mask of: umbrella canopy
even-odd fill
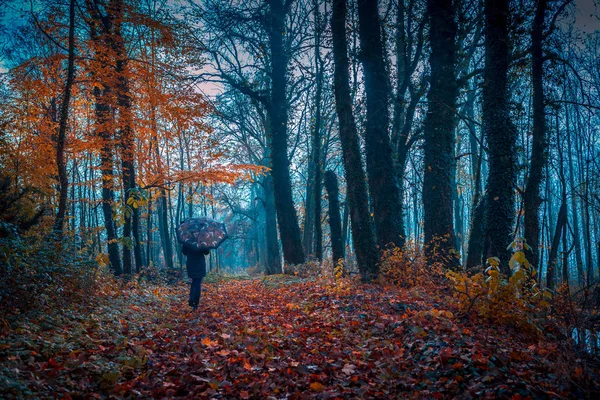
[[[218,248],[228,236],[225,224],[206,217],[198,217],[196,218],[189,218],[185,220],[177,227],[176,231],[178,242],[186,246],[196,250],[209,250]]]

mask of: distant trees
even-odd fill
[[[11,69],[2,79],[3,89],[12,94],[1,105],[1,126],[9,118],[16,121],[6,133],[6,148],[1,150],[3,177],[15,185],[14,193],[38,193],[37,200],[42,206],[24,214],[23,221],[41,221],[45,210],[57,211],[52,225],[56,231],[80,235],[79,245],[93,247],[99,263],[113,267],[115,274],[139,272],[144,265],[162,263],[172,269],[173,226],[176,222],[167,196],[175,181],[181,185],[196,182],[231,182],[244,174],[245,168],[221,167],[218,160],[222,157],[215,148],[210,154],[204,150],[208,130],[204,121],[208,108],[203,98],[182,82],[180,61],[186,54],[182,51],[174,58],[166,46],[180,46],[182,42],[173,41],[174,25],[148,15],[149,11],[121,0],[70,2],[64,11],[64,4],[41,8],[33,20],[35,27],[13,31],[14,45],[21,50],[6,60]],[[171,162],[174,136],[167,129],[160,131],[161,125],[178,132],[185,131],[192,148],[186,161],[181,157],[181,168],[175,168]],[[154,219],[164,222],[164,241],[168,245],[159,259],[159,248],[152,246],[153,236],[152,223]],[[164,211],[158,219],[149,200],[158,193],[163,193]],[[170,63],[160,63],[146,55],[151,52],[157,53],[160,45],[164,57],[171,56]],[[149,28],[153,34],[134,40],[139,28]],[[144,214],[150,227],[144,232],[139,227]],[[27,191],[17,188],[25,181],[29,182]],[[153,98],[154,107],[146,108],[149,96]],[[151,90],[146,84],[151,74],[153,78]],[[18,117],[20,110],[33,117]],[[25,168],[24,161],[36,169]],[[143,187],[138,187],[138,179],[143,182]],[[37,55],[31,48],[41,49]],[[149,253],[144,257],[144,247]]]
[[[502,270],[508,274],[512,239],[524,237],[532,249],[524,252],[537,269],[540,282],[556,287],[563,281],[590,288],[597,278],[600,253],[598,146],[595,134],[599,125],[599,33],[585,32],[574,21],[577,5],[570,1],[534,0],[526,6],[502,0],[469,3],[444,0],[251,0],[247,1],[139,2],[128,0],[79,0],[39,6],[22,28],[5,26],[0,81],[0,215],[19,227],[78,234],[78,245],[93,248],[99,262],[127,275],[157,264],[176,275],[184,259],[176,245],[175,228],[184,218],[204,214],[226,221],[232,239],[210,257],[209,265],[256,269],[268,274],[282,273],[285,265],[342,258],[349,272],[357,270],[365,280],[376,278],[382,250],[391,245],[401,247],[405,254],[425,253],[428,261],[440,261],[445,267],[479,270],[489,257],[499,257]]]
[[[269,129],[265,107],[259,101],[249,101],[245,95],[236,90],[232,89],[219,96],[216,127],[225,141],[232,143],[237,149],[236,156],[240,162],[261,165],[268,167],[270,163],[271,148],[270,144]],[[241,203],[244,199],[244,190],[231,196],[227,195],[225,201],[231,207],[231,212],[245,219],[251,219],[256,231],[256,240],[259,262],[267,275],[282,273],[281,255],[278,235],[275,204],[272,179],[271,174],[265,173],[258,176],[253,184],[255,188],[250,191],[250,202],[251,206],[246,209],[232,205],[235,200]]]
[[[294,26],[289,26],[290,14],[295,1],[272,0],[274,1],[251,3],[244,6],[234,5],[228,6],[209,1],[205,4],[206,10],[202,11],[205,23],[216,32],[220,32],[224,37],[212,36],[205,43],[210,44],[208,49],[217,72],[213,74],[206,74],[212,79],[216,78],[252,99],[261,103],[265,107],[269,127],[271,171],[277,217],[285,262],[292,264],[301,264],[305,259],[296,210],[294,205],[290,175],[290,162],[288,152],[289,77],[287,71],[295,43]],[[251,48],[250,57],[255,56],[255,65],[244,68],[240,58],[244,52],[243,46]],[[249,81],[250,74],[259,64],[265,67],[260,74],[251,79],[262,79],[254,84]]]

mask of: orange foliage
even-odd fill
[[[349,292],[330,294],[325,281],[272,276],[267,280],[228,280],[204,285],[200,309],[191,314],[187,305],[188,286],[157,287],[132,281],[124,291],[110,285],[100,287],[96,306],[91,316],[84,311],[74,311],[53,321],[51,315],[20,321],[15,329],[1,336],[0,355],[13,351],[17,356],[5,359],[5,375],[14,385],[6,387],[11,396],[51,397],[55,392],[84,397],[94,393],[104,397],[122,397],[132,393],[144,398],[165,398],[183,396],[198,398],[404,398],[567,398],[576,393],[589,398],[592,390],[597,390],[598,369],[584,370],[585,362],[579,357],[564,367],[556,362],[557,356],[565,355],[556,339],[530,342],[519,331],[498,327],[494,329],[459,318],[444,296],[425,296],[393,286],[366,285],[350,282]]]
[[[187,61],[193,56],[178,25],[161,21],[136,10],[134,6],[126,5],[122,23],[132,26],[144,27],[146,33],[130,40],[127,47],[129,59],[123,74],[129,83],[132,106],[129,115],[132,127],[134,164],[136,168],[137,182],[141,188],[176,188],[178,183],[210,185],[216,183],[234,184],[238,179],[249,179],[265,170],[261,167],[231,163],[207,122],[213,110],[208,101],[186,78],[189,72]],[[56,184],[55,137],[58,125],[58,108],[64,87],[64,63],[67,57],[39,38],[33,38],[41,48],[41,55],[33,56],[9,71],[5,89],[11,94],[9,101],[3,103],[0,112],[0,122],[6,133],[0,148],[0,163],[3,167],[3,173],[19,186],[33,187],[38,195],[38,201],[52,206],[56,201]],[[76,69],[66,142],[66,155],[71,172],[76,162],[87,165],[95,170],[102,147],[108,144],[118,158],[127,154],[117,150],[116,145],[121,143],[120,132],[123,127],[125,110],[117,103],[119,75],[116,71],[117,56],[112,44],[116,38],[104,32],[92,17],[87,22],[97,40],[80,35],[76,44]],[[104,96],[111,109],[109,118],[103,122],[95,120],[93,90],[110,88]],[[61,21],[65,14],[56,9],[53,14],[39,20],[48,35],[60,37]],[[80,180],[79,185],[95,188],[102,184],[97,172],[88,176],[87,181]],[[100,129],[109,132],[109,143],[96,134]],[[119,190],[120,180],[104,183]],[[113,165],[120,165],[117,157]]]

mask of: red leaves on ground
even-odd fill
[[[201,306],[197,312],[190,312],[186,300],[188,286],[154,289],[137,289],[113,298],[102,299],[98,308],[87,314],[83,312],[26,322],[0,339],[0,397],[84,397],[93,393],[115,397],[258,398],[392,398],[511,397],[578,396],[567,380],[559,380],[554,343],[531,343],[505,327],[501,331],[458,319],[450,303],[442,303],[444,298],[418,292],[373,285],[357,285],[350,291],[339,292],[325,282],[284,282],[276,280],[230,281],[226,283],[205,285]],[[584,381],[587,376],[580,367],[572,379]]]

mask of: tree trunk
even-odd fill
[[[463,205],[462,207],[463,201],[461,192],[457,181],[456,180],[456,168],[455,168],[452,175],[453,177],[453,189],[452,196],[453,200],[454,216],[455,240],[454,246],[457,252],[457,257],[462,253],[464,232],[463,219]],[[457,151],[459,150],[457,145]],[[456,151],[455,154],[459,154]]]
[[[313,131],[313,141],[312,146],[314,161],[314,178],[313,193],[314,215],[313,219],[314,223],[314,252],[316,260],[321,261],[323,257],[322,243],[323,239],[321,220],[322,206],[321,198],[322,194],[322,170],[321,143],[322,137],[321,130],[322,120],[321,104],[324,66],[321,57],[320,39],[321,37],[320,17],[318,0],[315,0],[315,22],[316,26],[315,39],[316,88],[315,99],[316,112],[315,113],[315,123]]]
[[[510,274],[508,263],[511,253],[508,247],[512,240],[515,211],[514,189],[516,182],[516,131],[510,120],[508,105],[508,89],[509,45],[510,41],[508,32],[509,14],[508,0],[485,0],[484,8],[485,18],[485,60],[483,94],[483,124],[484,134],[487,139],[489,150],[489,169],[486,187],[487,200],[486,225],[486,257],[500,257],[502,273]]]
[[[467,258],[465,266],[467,270],[472,270],[483,265],[484,241],[485,233],[486,197],[481,195],[481,182],[483,155],[483,149],[480,145],[478,156],[475,155],[474,167],[475,171],[473,184],[474,188],[474,194],[472,199],[470,227],[469,232],[469,241],[467,245]],[[477,151],[477,145],[471,144],[471,151]],[[474,131],[470,133],[474,136]]]
[[[314,177],[315,169],[313,165],[313,154],[311,149],[311,153],[309,157],[308,170],[308,175],[306,189],[306,194],[303,230],[303,246],[305,253],[308,258],[311,258],[314,252],[313,246],[314,242],[314,214],[315,216],[314,207]]]
[[[345,254],[345,249],[349,242],[348,232],[349,218],[349,205],[346,197],[344,204],[343,214],[342,221],[342,241],[344,248],[344,252]]]
[[[161,188],[158,200],[158,214],[159,221],[158,225],[163,249],[163,253],[167,269],[170,271],[174,271],[173,256],[173,252],[169,228],[168,207],[167,194],[165,189]]]
[[[139,207],[133,209],[132,220],[132,231],[134,247],[134,257],[135,263],[136,273],[140,272],[143,265],[143,258],[141,241],[140,224],[141,217],[140,216],[140,211]]]
[[[579,219],[580,217],[578,212],[577,199],[575,195],[575,178],[572,150],[571,131],[569,131],[570,124],[568,108],[566,108],[565,113],[567,145],[567,153],[569,169],[569,183],[572,191],[571,200],[571,211],[573,218],[573,237],[576,263],[576,267],[578,272],[578,284],[583,287],[585,274],[583,268],[582,247],[581,247]]]
[[[108,89],[102,90],[97,86],[94,88],[96,125],[96,135],[102,139],[102,146],[100,154],[100,167],[102,179],[102,208],[105,228],[107,236],[107,241],[109,261],[116,276],[122,275],[122,270],[119,250],[113,214],[114,195],[113,152],[113,140],[106,126],[107,126],[110,113],[110,108],[106,102],[106,97]]]
[[[523,196],[524,206],[524,236],[532,250],[530,263],[537,267],[539,263],[539,239],[540,233],[539,210],[542,201],[540,195],[540,188],[543,177],[543,172],[547,157],[547,146],[544,95],[543,88],[543,51],[544,19],[547,4],[547,0],[536,0],[537,5],[533,22],[531,36],[532,43],[531,48],[531,55],[532,59],[531,70],[533,93],[533,118],[532,149],[531,153],[529,175]]]
[[[267,275],[278,274],[282,273],[281,259],[277,234],[277,225],[275,203],[272,178],[270,174],[267,174],[263,179],[263,190],[264,190],[266,221],[265,219],[266,231],[267,259],[266,272]]]
[[[70,224],[70,228],[74,233],[77,228],[77,218],[76,211],[77,205],[75,195],[75,184],[79,182],[79,189],[81,188],[81,180],[79,176],[79,168],[77,160],[73,160],[72,175],[71,179],[72,183],[70,193],[70,200],[71,210],[70,215],[71,219]],[[80,234],[83,230],[83,229],[80,224],[79,230]],[[78,194],[81,199],[81,189]]]
[[[286,89],[287,85],[286,74],[288,63],[288,57],[285,50],[283,40],[285,32],[284,24],[286,11],[281,0],[273,0],[269,2],[271,10],[270,48],[271,54],[271,88],[270,119],[272,138],[272,174],[278,222],[282,241],[284,258],[288,264],[302,264],[305,260],[297,216],[293,200],[289,166],[289,160],[287,152],[287,131],[288,107],[286,95]]]
[[[455,9],[451,0],[427,0],[427,6],[430,22],[430,38],[431,46],[430,63],[431,69],[430,88],[428,94],[428,109],[424,124],[424,164],[423,197],[424,219],[424,238],[428,259],[441,262],[453,268],[458,266],[458,259],[453,248],[455,242],[453,225],[452,192],[453,172],[455,167],[454,150],[454,136],[456,100],[458,93],[455,70],[455,41],[457,26],[455,19]]]
[[[378,256],[368,211],[368,198],[356,126],[353,115],[349,81],[349,67],[345,27],[346,21],[346,0],[334,0],[332,10],[332,37],[334,61],[334,90],[337,114],[339,121],[339,131],[343,154],[343,163],[346,175],[347,187],[347,199],[349,206],[353,240],[359,269],[364,280],[368,280],[376,276]]]
[[[400,192],[393,160],[392,151],[389,135],[389,119],[388,102],[390,97],[388,77],[386,72],[384,52],[382,41],[377,1],[358,1],[359,31],[361,46],[361,61],[363,66],[365,81],[366,105],[366,130],[365,137],[368,180],[372,203],[377,241],[379,248],[383,249],[389,245],[400,247],[404,246],[402,208]]]
[[[592,250],[591,222],[590,213],[590,209],[589,182],[586,181],[584,184],[585,188],[584,187],[583,226],[585,242],[586,266],[586,286],[590,287],[594,280]],[[590,175],[589,173],[586,173],[586,177]]]
[[[472,270],[476,269],[484,264],[482,259],[484,246],[485,221],[486,201],[486,197],[479,197],[477,203],[474,203],[473,207],[469,240],[468,245],[466,265],[467,270]]]
[[[405,9],[404,0],[398,2],[397,6],[396,23],[395,53],[396,55],[396,94],[393,106],[393,114],[392,137],[399,135],[402,127],[402,123],[404,115],[404,103],[409,81],[406,79],[409,71],[406,58],[407,48],[405,29]],[[397,141],[400,141],[399,136]]]
[[[559,212],[551,246],[550,250],[546,277],[547,279],[546,284],[549,289],[554,289],[556,282],[556,270],[558,258],[558,249],[560,245],[560,241],[563,225],[566,224],[566,215],[567,211],[566,206],[566,202],[562,201]]]
[[[266,275],[279,274],[283,272],[281,261],[281,257],[277,226],[277,216],[275,202],[275,196],[273,190],[273,181],[271,173],[264,174],[261,185],[263,192],[263,203],[265,215],[265,228],[266,258],[265,271]],[[264,156],[263,165],[269,165],[271,162],[272,135],[270,135],[270,124],[267,122],[268,118],[260,118],[263,122],[263,127],[266,133],[266,144],[264,148]],[[259,105],[255,103],[256,110],[261,114]]]
[[[127,73],[127,60],[121,28],[123,16],[123,4],[121,0],[113,0],[109,5],[108,10],[114,17],[114,25],[112,39],[112,47],[116,61],[115,65],[117,104],[119,108],[119,126],[121,157],[124,214],[123,237],[123,272],[128,275],[132,273],[132,264],[131,249],[136,247],[136,263],[138,271],[142,263],[139,243],[132,239],[132,214],[135,209],[129,205],[129,200],[135,191],[134,144],[132,124],[131,103]]]
[[[170,190],[166,192],[167,225],[166,226],[168,229],[168,245],[172,247],[173,242],[177,243],[176,238],[175,228],[176,224],[173,209],[174,209]],[[177,245],[176,244],[175,253],[179,262],[179,270],[182,271],[183,269],[183,255],[181,251],[181,246]],[[169,164],[169,158],[167,155],[167,169],[171,170],[170,169]],[[173,250],[171,250],[171,254],[173,254]]]
[[[67,201],[68,179],[67,174],[67,163],[65,155],[66,135],[69,113],[71,95],[74,78],[75,68],[74,63],[75,43],[75,0],[70,0],[69,11],[69,26],[68,49],[67,77],[60,110],[60,116],[58,132],[56,142],[56,160],[58,172],[59,194],[59,204],[56,218],[54,226],[54,229],[61,237],[63,232]]]
[[[153,204],[152,200],[153,200],[151,191],[148,195],[146,229],[146,265],[149,266],[152,264],[153,258],[152,254],[153,244],[153,228],[152,224],[153,210],[152,211]]]
[[[568,254],[569,254],[567,238],[568,215],[568,209],[565,209],[565,217],[564,215],[565,220],[562,226],[562,283],[568,286],[569,282]],[[565,204],[565,208],[567,208],[566,193],[563,193],[563,204]]]
[[[334,172],[329,169],[325,174],[325,187],[328,195],[329,205],[329,219],[332,250],[332,260],[334,265],[337,264],[338,260],[344,258],[344,245],[342,239],[342,228],[340,212],[339,195],[337,178]]]

